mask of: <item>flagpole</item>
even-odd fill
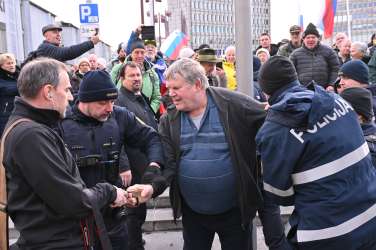
[[[346,0],[346,4],[347,20],[347,29],[348,37],[351,41],[351,28],[350,15],[349,4],[349,0]]]

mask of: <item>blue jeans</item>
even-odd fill
[[[183,201],[182,208],[182,220],[183,226],[184,250],[211,250],[213,240],[216,232],[218,234],[221,244],[222,250],[248,250],[251,242],[251,237],[249,225],[243,228],[241,224],[241,217],[239,208],[234,208],[227,212],[216,215],[208,215],[196,213],[187,205]]]

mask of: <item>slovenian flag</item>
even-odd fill
[[[328,38],[332,36],[334,27],[334,19],[336,11],[337,4],[337,0],[314,0],[316,1],[308,0],[298,0],[299,12],[299,24],[303,29],[310,23],[315,24],[318,28],[322,30],[324,35],[324,38]]]
[[[176,30],[170,34],[165,40],[162,44],[160,49],[162,53],[172,60],[176,60],[178,56],[180,49],[188,45],[189,39],[187,35],[180,31]]]

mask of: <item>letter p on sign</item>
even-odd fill
[[[81,4],[79,5],[80,23],[82,24],[97,23],[99,22],[98,9],[98,5],[96,4]]]

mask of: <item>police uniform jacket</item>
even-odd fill
[[[314,86],[314,91],[308,90],[295,81],[273,94],[269,100],[271,105],[265,122],[257,135],[256,140],[263,167],[264,189],[275,201],[282,205],[295,205],[295,209],[290,218],[288,238],[292,243],[297,244],[299,249],[375,249],[376,245],[374,234],[376,227],[376,171],[372,164],[370,152],[363,135],[355,113],[349,104],[336,94],[327,92],[319,86]]]

